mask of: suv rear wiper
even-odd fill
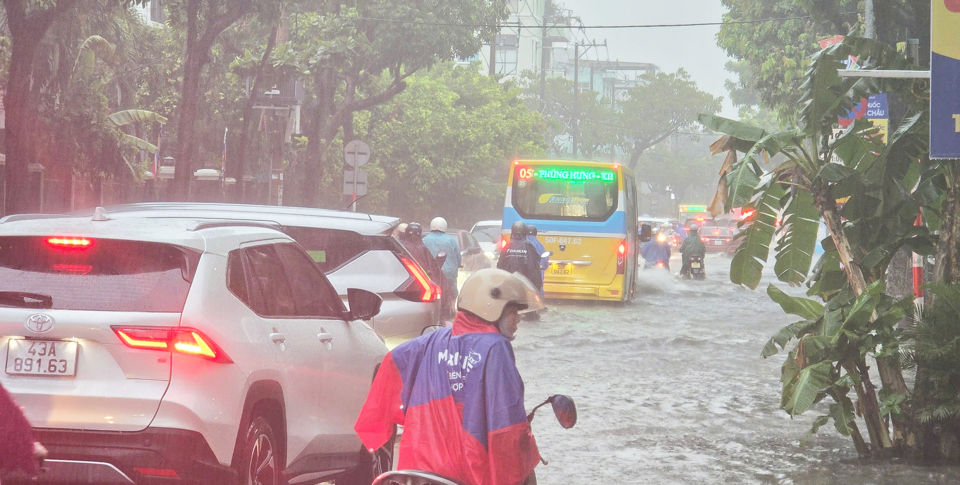
[[[52,308],[52,296],[38,293],[9,291],[0,291],[0,305],[15,306],[26,308],[36,308],[47,309]]]

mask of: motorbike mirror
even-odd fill
[[[436,256],[436,258],[441,267],[442,266],[443,266],[447,257],[447,253],[443,250],[440,250]]]
[[[568,429],[573,427],[577,421],[577,412],[575,404],[571,397],[564,395],[553,395],[550,399],[554,412],[562,427]]]
[[[642,224],[640,232],[640,242],[649,242],[652,238],[652,227],[648,224]]]

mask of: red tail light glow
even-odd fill
[[[401,297],[413,301],[429,302],[441,299],[441,290],[439,286],[433,282],[420,266],[405,255],[397,254],[397,256],[413,279],[410,284],[406,284],[394,293]]]
[[[111,327],[124,344],[130,348],[174,352],[201,357],[215,362],[228,363],[233,362],[213,341],[196,329],[177,327],[129,327],[116,326]]]
[[[145,476],[162,477],[175,478],[179,478],[178,474],[175,470],[171,469],[150,468],[140,467],[135,467],[134,470],[141,474]]]
[[[92,244],[92,240],[85,238],[75,238],[54,237],[46,239],[46,242],[52,247],[60,249],[84,249],[89,248]]]
[[[617,249],[617,274],[625,274],[626,266],[626,255],[627,243],[624,239],[619,245]]]

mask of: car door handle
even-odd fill
[[[285,342],[285,336],[281,333],[276,333],[276,332],[270,334],[270,338],[274,343],[281,344]]]
[[[318,334],[318,338],[322,343],[329,344],[331,343],[333,339],[333,335],[329,333],[324,332]]]

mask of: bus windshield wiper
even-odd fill
[[[0,305],[23,307],[24,308],[34,308],[47,309],[52,308],[52,296],[38,293],[9,291],[0,291]]]

